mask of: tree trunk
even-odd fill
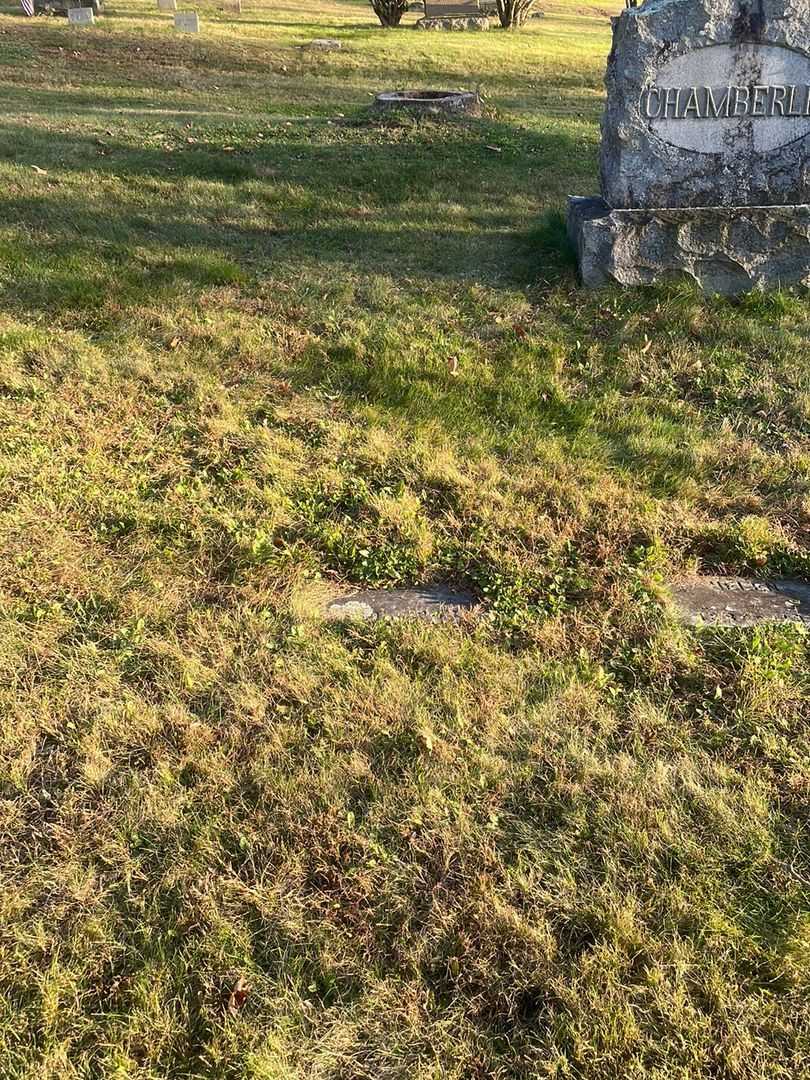
[[[523,26],[535,7],[536,0],[496,0],[499,19],[502,27],[509,29],[518,29]]]
[[[371,0],[372,6],[379,19],[382,26],[389,28],[398,26],[407,8],[407,0]]]

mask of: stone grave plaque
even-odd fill
[[[326,607],[326,617],[331,621],[346,621],[385,618],[402,618],[415,617],[424,619],[457,618],[464,612],[476,608],[476,600],[470,593],[457,591],[443,585],[397,589],[371,589],[333,601]]]
[[[776,623],[794,622],[810,626],[810,585],[790,579],[760,580],[704,576],[686,580],[673,586],[671,591],[674,602],[684,620],[693,625],[702,624],[745,627],[771,622]]]
[[[92,26],[95,22],[95,18],[93,9],[89,7],[72,7],[68,9],[68,18],[71,25],[83,27],[86,26]]]
[[[157,0],[158,10],[162,12],[175,13],[177,10],[177,5],[176,0]]]
[[[337,51],[342,49],[342,43],[340,40],[328,38],[320,38],[312,40],[302,47],[311,51]]]
[[[195,12],[177,12],[175,15],[175,30],[188,33],[199,33],[199,15]]]
[[[613,44],[606,73],[607,103],[603,119],[600,161],[601,197],[569,201],[569,234],[577,250],[583,283],[595,286],[612,279],[626,285],[647,284],[679,273],[697,281],[706,291],[728,294],[810,282],[810,0],[648,0],[613,19]]]

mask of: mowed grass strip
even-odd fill
[[[13,1078],[290,1080],[587,1078],[792,1080],[810,1073],[810,878],[807,636],[798,628],[684,631],[665,604],[664,582],[686,568],[808,577],[810,384],[807,299],[789,294],[720,302],[685,289],[587,294],[576,287],[561,216],[566,194],[593,192],[609,10],[557,2],[519,34],[449,35],[381,31],[364,3],[248,4],[236,18],[203,3],[201,36],[178,35],[146,0],[112,5],[91,32],[0,12],[0,706],[0,1074]],[[420,584],[437,579],[474,589],[484,613],[457,624],[323,625],[323,602],[348,587]],[[483,120],[449,125],[371,120],[366,106],[378,88],[480,86],[488,108]],[[300,46],[325,35],[342,41],[340,52],[310,53]]]

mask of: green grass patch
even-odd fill
[[[275,5],[256,0],[235,18],[205,0],[200,37],[180,35],[144,0],[122,0],[89,32],[0,10],[3,113],[0,123],[0,859],[0,1058],[4,1077],[278,1080],[598,1078],[788,1080],[807,1074],[810,935],[808,644],[800,629],[686,632],[666,609],[664,582],[684,570],[810,575],[810,314],[801,294],[718,301],[682,287],[587,294],[577,287],[564,228],[565,195],[594,192],[610,9],[558,0],[519,34],[447,35],[381,30],[361,0]],[[441,580],[474,590],[483,616],[461,625],[324,625],[321,605],[339,589]],[[455,124],[375,121],[367,108],[376,90],[407,86],[480,88],[486,116]],[[341,51],[315,54],[300,47],[323,35],[341,39]]]

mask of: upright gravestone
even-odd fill
[[[482,31],[489,30],[489,20],[487,15],[481,10],[479,0],[425,0],[424,4],[425,16],[417,22],[416,28],[420,30],[440,30],[447,31],[470,30]]]
[[[67,12],[70,25],[85,27],[94,25],[95,21],[94,10],[90,7],[70,7]]]
[[[175,14],[175,30],[188,33],[199,33],[199,15],[195,12],[179,12]]]
[[[158,11],[172,13],[176,12],[177,8],[176,0],[157,0]]]
[[[784,285],[810,284],[810,63],[810,0],[646,0],[642,7],[629,8],[613,21],[613,44],[606,76],[607,104],[602,126],[601,197],[569,199],[569,234],[577,250],[583,284],[594,287],[612,279],[624,285],[644,284],[686,273],[707,291],[729,294]]]

